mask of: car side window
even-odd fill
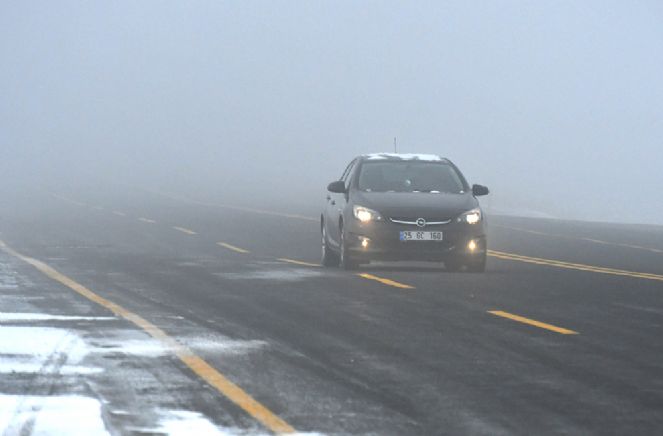
[[[347,179],[356,161],[357,160],[354,160],[350,162],[343,173],[342,178],[341,176],[340,180],[346,182]]]
[[[345,171],[341,180],[345,183],[345,185],[346,189],[348,189],[352,178],[351,176],[356,165],[357,160],[353,160],[348,166]]]
[[[355,173],[358,166],[357,161],[355,161],[353,165],[348,172],[346,176],[345,184],[346,190],[349,190]]]

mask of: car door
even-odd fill
[[[347,194],[335,193],[328,192],[327,197],[326,212],[325,214],[326,218],[325,222],[327,234],[329,239],[329,243],[336,248],[340,247],[340,220],[343,214],[344,209],[348,199]],[[357,160],[355,159],[348,164],[340,180],[344,182],[347,190],[351,180],[351,175],[356,164]]]

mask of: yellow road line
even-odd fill
[[[365,273],[361,273],[357,276],[367,279],[377,281],[381,283],[386,285],[403,289],[416,289],[412,286],[408,285],[384,278]]]
[[[318,267],[322,266],[320,264],[312,263],[285,258],[278,258],[277,260],[288,263],[305,266],[314,267]]]
[[[550,237],[585,241],[603,245],[607,245],[627,248],[647,251],[655,253],[663,253],[663,250],[655,248],[623,243],[612,242],[586,237],[578,237],[566,235],[549,233],[515,227],[493,224],[495,227],[499,227],[511,230]]]
[[[137,219],[140,221],[146,223],[154,224],[157,222],[154,220],[142,217]]]
[[[569,335],[573,335],[578,334],[578,332],[534,320],[517,315],[502,311],[487,311],[494,315],[537,327],[555,332],[562,334]]]
[[[101,305],[115,314],[129,321],[142,329],[151,336],[160,341],[188,367],[196,374],[219,392],[261,423],[275,433],[292,433],[296,430],[272,412],[231,381],[187,347],[178,342],[161,329],[140,316],[109,300],[102,297],[41,261],[22,255],[0,241],[0,248],[9,254],[31,265],[45,275],[71,289],[89,300]]]
[[[190,235],[195,235],[198,234],[194,231],[186,228],[175,226],[174,225],[173,229],[177,230],[183,233]]]
[[[218,242],[217,245],[228,249],[236,252],[244,254],[249,253],[249,251],[224,242]]]
[[[492,250],[487,250],[490,256],[502,259],[549,266],[599,273],[640,278],[651,280],[663,281],[663,275],[639,272],[603,267],[568,262],[541,258],[520,255]]]
[[[119,211],[113,211],[113,215],[114,213],[115,215],[124,217],[127,215],[123,212]]]

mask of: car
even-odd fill
[[[487,244],[485,230],[485,216],[476,197],[489,194],[488,188],[481,185],[470,186],[458,168],[448,159],[435,155],[417,154],[376,153],[358,156],[348,164],[340,179],[329,184],[324,209],[321,215],[322,265],[327,266],[339,266],[345,269],[352,269],[372,261],[428,261],[443,262],[448,271],[484,272],[486,266]]]

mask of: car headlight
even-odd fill
[[[482,213],[481,209],[477,208],[476,208],[462,214],[458,219],[459,222],[465,222],[469,224],[475,224],[481,221],[482,219]]]
[[[354,205],[353,208],[353,213],[356,219],[362,222],[378,221],[382,219],[379,213],[366,207]]]

